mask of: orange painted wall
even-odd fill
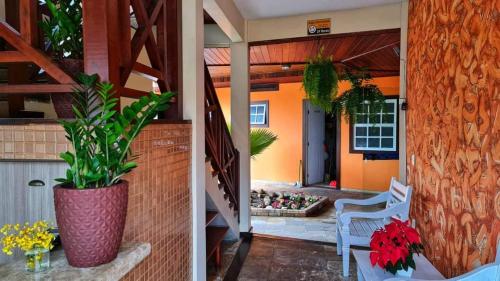
[[[280,90],[271,92],[251,92],[251,101],[269,101],[269,130],[278,135],[278,140],[264,152],[251,161],[251,176],[253,180],[261,180],[292,183],[299,181],[299,166],[302,159],[302,101],[305,97],[300,83],[287,83],[280,85]],[[230,122],[230,88],[218,88],[217,93],[227,122]]]
[[[280,85],[280,90],[275,92],[251,92],[251,101],[269,101],[269,129],[278,135],[278,140],[267,150],[251,162],[251,176],[253,180],[261,180],[292,183],[300,180],[299,168],[302,157],[302,103],[305,96],[301,83],[286,83]],[[349,123],[343,122],[341,129],[341,167],[342,187],[375,191],[387,190],[391,176],[398,176],[398,170],[399,161],[395,160],[373,161],[363,161],[361,154],[349,154]],[[399,77],[389,77],[387,78],[378,78],[373,81],[386,95],[397,95],[399,90]],[[230,122],[230,88],[218,88],[217,92],[221,106],[228,122]],[[340,82],[339,91],[345,91],[350,86],[345,82]]]
[[[367,160],[363,160],[363,154],[357,154],[349,153],[350,137],[349,123],[343,119],[341,126],[341,188],[348,188],[371,191],[387,191],[389,186],[391,177],[399,178],[399,160],[383,160],[379,161]],[[385,95],[399,95],[399,77],[386,77],[382,78],[377,78],[373,81]],[[343,92],[349,88],[349,83],[342,82],[339,86],[339,92]]]

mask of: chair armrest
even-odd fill
[[[336,200],[334,204],[337,211],[337,213],[342,211],[344,207],[345,204],[357,205],[361,206],[365,206],[378,204],[387,201],[389,196],[389,192],[383,192],[373,197],[366,199],[359,200],[355,199],[340,199]]]
[[[396,215],[405,211],[406,205],[404,204],[396,204],[386,209],[378,211],[372,212],[348,212],[341,214],[339,218],[341,223],[341,224],[346,226],[350,224],[352,218],[356,218],[377,219],[383,219]]]

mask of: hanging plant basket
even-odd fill
[[[351,85],[351,88],[333,99],[332,103],[332,111],[336,113],[339,116],[344,115],[347,121],[352,121],[356,122],[356,118],[360,112],[367,113],[370,117],[374,117],[385,110],[385,98],[383,94],[377,86],[370,83],[371,79],[370,75],[363,71],[359,71],[358,73],[353,73],[348,70],[346,70],[341,79],[349,81]]]
[[[332,112],[332,100],[337,96],[338,88],[338,76],[333,64],[332,57],[323,57],[323,48],[321,48],[317,56],[309,60],[308,64],[305,66],[303,78],[303,87],[309,100],[310,100],[311,104],[318,106],[328,113]]]

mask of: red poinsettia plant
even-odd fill
[[[370,258],[372,266],[378,265],[388,271],[394,274],[399,270],[403,269],[407,271],[409,267],[416,269],[413,257],[413,253],[419,254],[423,249],[420,236],[416,230],[410,226],[409,221],[404,222],[393,218],[393,221],[385,226],[385,227],[375,231],[371,238],[370,246],[371,250],[370,254]]]

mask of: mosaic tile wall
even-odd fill
[[[122,279],[135,281],[148,280],[173,280],[178,281],[191,280],[191,199],[190,190],[191,124],[151,124],[144,130],[133,144],[132,151],[140,157],[136,160],[139,166],[125,178],[130,182],[127,218],[124,236],[125,241],[145,241],[152,243],[152,254]],[[67,150],[68,144],[65,139],[63,128],[57,125],[34,124],[32,125],[16,125],[0,126],[0,159],[22,159],[53,160],[58,159],[59,152]]]
[[[68,150],[68,143],[65,137],[65,133],[62,127],[56,124],[30,124],[26,125],[0,125],[0,159],[33,159],[56,160],[60,159],[58,155],[60,153]]]
[[[152,253],[148,258],[123,279],[136,281],[145,280],[191,280],[191,219],[190,172],[191,146],[191,125],[164,125],[150,125],[139,137],[132,147],[133,152],[141,155],[137,161],[139,166],[127,178],[130,183],[129,205],[124,240],[129,241],[147,241],[152,243]]]
[[[500,1],[469,1],[411,0],[410,4],[408,41],[407,92],[409,106],[407,124],[408,181],[415,189],[411,215],[417,220],[417,225],[425,244],[425,254],[446,277],[459,275],[476,267],[494,260],[500,229],[500,105],[500,26],[499,17]],[[416,155],[416,165],[412,166],[411,155]]]

